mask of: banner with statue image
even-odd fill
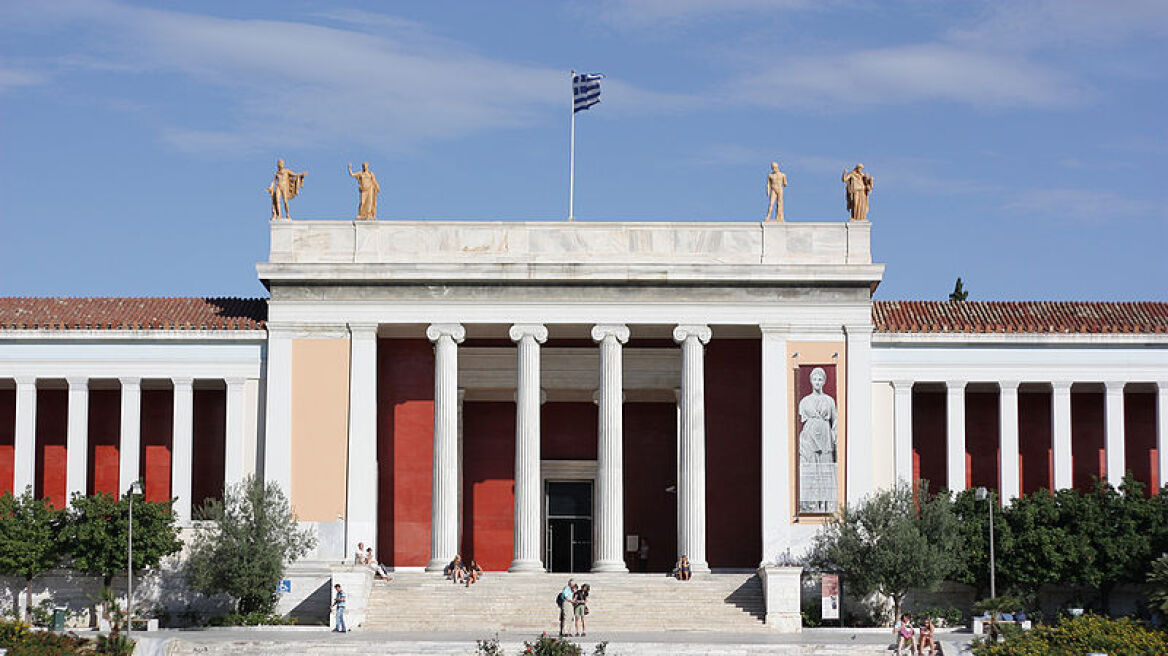
[[[796,374],[796,404],[795,413],[797,433],[797,506],[799,514],[830,514],[836,511],[839,494],[838,412],[836,382],[836,366],[832,364],[799,365]]]

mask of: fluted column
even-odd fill
[[[277,484],[290,499],[291,493],[292,446],[291,441],[292,369],[292,340],[293,332],[289,327],[268,323],[265,429],[263,455],[263,477],[266,482]]]
[[[761,335],[761,503],[761,525],[762,549],[760,564],[764,566],[778,564],[791,546],[791,488],[788,482],[791,462],[790,449],[790,412],[788,408],[789,370],[787,349],[789,329],[786,325],[760,325]],[[678,414],[678,428],[682,423]]]
[[[1158,485],[1162,487],[1168,484],[1168,380],[1162,380],[1157,383],[1158,390],[1157,395],[1157,422],[1158,428],[1156,442],[1159,478]]]
[[[357,543],[363,542],[367,545],[377,545],[378,474],[377,425],[377,323],[351,323],[348,327],[350,332],[349,403],[346,514],[346,555],[354,553]]]
[[[1053,477],[1055,490],[1073,488],[1071,414],[1071,391],[1072,383],[1068,381],[1053,381],[1052,386],[1052,443]]]
[[[1116,487],[1120,485],[1126,472],[1125,447],[1124,386],[1124,381],[1107,381],[1105,385],[1105,441],[1106,463],[1106,479],[1109,484]]]
[[[1019,496],[1021,487],[1019,457],[1018,391],[1019,382],[1015,381],[1001,381],[999,385],[1000,421],[999,437],[1000,495],[1003,505]]]
[[[965,409],[965,391],[966,381],[947,381],[947,487],[954,492],[959,492],[966,489],[966,452]]]
[[[593,340],[598,342],[600,351],[599,402],[596,508],[593,572],[626,572],[623,546],[623,390],[622,345],[627,342],[630,332],[626,325],[595,325],[591,332]]]
[[[37,393],[36,379],[32,377],[16,379],[16,406],[13,475],[13,492],[18,495],[35,485]]]
[[[193,378],[173,378],[173,409],[171,493],[175,500],[173,509],[178,521],[188,521],[192,519],[193,419]]]
[[[88,442],[88,402],[89,398],[88,377],[68,377],[68,390],[66,466],[66,497],[71,499],[74,494],[86,495]]]
[[[431,559],[427,567],[427,571],[441,571],[458,551],[458,527],[459,521],[457,505],[458,491],[457,435],[458,431],[458,384],[457,345],[465,339],[465,328],[459,324],[432,324],[427,329],[427,338],[434,343],[435,357],[435,377],[433,447],[433,473],[431,539]]]
[[[119,478],[118,497],[124,495],[131,484],[140,479],[141,423],[141,379],[137,377],[124,377],[120,379],[121,389],[121,417],[119,455]]]
[[[678,325],[673,332],[674,340],[681,345],[682,371],[680,478],[678,488],[679,513],[681,518],[678,537],[678,553],[687,555],[695,572],[709,571],[706,555],[705,458],[704,346],[712,336],[711,328],[705,325]]]
[[[847,340],[847,374],[846,378],[847,392],[846,450],[843,455],[846,466],[846,499],[849,504],[856,505],[872,491],[873,476],[871,386],[871,344],[873,324],[849,324],[844,326]]]
[[[224,481],[225,488],[242,482],[244,475],[244,457],[246,416],[245,411],[245,378],[230,378],[225,380],[226,387]]]
[[[548,332],[546,326],[535,324],[515,324],[509,330],[510,339],[517,343],[517,357],[515,483],[514,556],[510,572],[540,572],[544,570],[540,554],[541,482],[540,427],[541,383],[540,345],[547,340]]]
[[[896,478],[899,483],[912,483],[914,479],[913,454],[913,436],[912,407],[913,381],[909,380],[892,381],[894,392],[894,462]]]

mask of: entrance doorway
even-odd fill
[[[545,486],[546,546],[545,562],[550,572],[590,572],[592,561],[592,481],[546,481]]]

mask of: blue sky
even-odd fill
[[[876,179],[871,204],[875,258],[889,265],[877,299],[944,299],[960,274],[976,300],[1165,299],[1168,273],[1168,174],[1168,3],[1076,0],[990,2],[799,0],[603,0],[595,2],[157,2],[0,2],[0,295],[263,295],[253,267],[267,252],[268,184],[277,156],[310,175],[291,212],[294,218],[353,217],[357,193],[344,165],[370,161],[382,184],[382,218],[562,220],[566,214],[569,69],[606,73],[601,103],[577,120],[577,215],[580,220],[761,220],[766,208],[762,181],[775,158],[788,175],[787,220],[844,220],[841,171],[861,161]]]

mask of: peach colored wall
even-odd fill
[[[349,339],[294,339],[292,343],[292,400],[291,429],[292,463],[291,502],[300,521],[336,521],[337,516],[345,514],[350,344]]]
[[[842,341],[836,342],[800,342],[790,341],[787,346],[787,359],[789,430],[789,459],[790,511],[793,524],[822,524],[828,519],[821,516],[799,516],[796,505],[797,493],[796,469],[798,460],[797,448],[800,422],[797,405],[797,371],[801,365],[836,364],[837,443],[838,461],[838,498],[841,502],[846,499],[846,471],[847,453],[846,432],[847,384],[846,343]]]

